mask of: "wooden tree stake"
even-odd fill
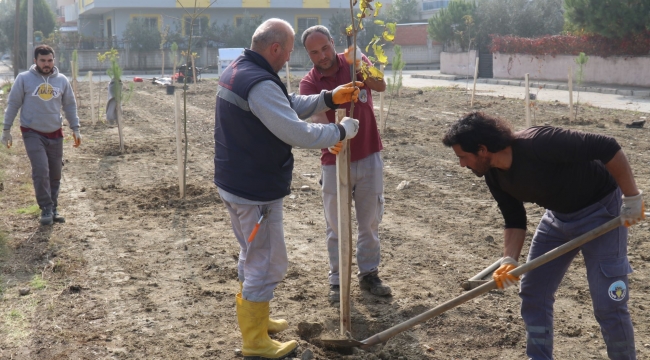
[[[195,61],[194,56],[190,55],[192,68],[193,79],[193,83],[196,84],[197,80],[196,78],[196,74]]]
[[[89,85],[89,89],[91,108],[91,115],[92,125],[94,126],[96,123],[95,112],[95,108],[93,98],[93,88],[94,86],[92,77],[94,72],[90,71],[89,71],[87,77],[88,75]]]
[[[184,166],[184,162],[182,146],[182,123],[180,107],[181,99],[180,100],[181,92],[175,92],[174,97],[174,108],[176,136],[177,163],[178,165],[179,187],[179,192],[180,198],[184,198],[185,186]]]
[[[73,91],[77,105],[77,108],[81,106],[80,98],[78,92],[77,80],[76,73],[77,73],[76,68],[76,62],[72,61],[70,61],[71,68],[72,74],[72,83]]]
[[[350,301],[351,268],[352,256],[351,199],[350,166],[350,155],[349,140],[344,140],[342,149],[337,155],[336,159],[337,189],[338,222],[339,252],[339,270],[340,292],[340,330],[342,335],[351,330]],[[345,109],[338,109],[336,112],[336,122],[339,123],[345,116]]]
[[[476,57],[475,71],[474,74],[473,88],[471,98],[470,105],[472,108],[473,104],[475,95],[477,79],[478,75],[479,63],[479,57]]]
[[[531,127],[530,108],[530,98],[529,93],[530,95],[529,80],[529,75],[527,72],[525,75],[525,105],[526,109],[525,114],[526,128],[527,128]]]
[[[286,70],[287,92],[290,93],[291,93],[290,73],[290,69],[289,62],[287,62],[286,65]]]
[[[386,121],[384,113],[384,93],[383,91],[379,93],[379,100],[380,105],[379,114],[379,131],[381,135],[383,135],[385,131]],[[383,74],[385,66],[385,65],[381,64],[380,66],[380,70]]]
[[[120,152],[123,153],[125,149],[124,147],[123,128],[123,117],[121,99],[118,98],[122,96],[120,91],[120,96],[116,99],[117,101],[117,120],[118,130],[119,140]],[[121,86],[121,81],[120,83],[116,86]]]

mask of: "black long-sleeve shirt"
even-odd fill
[[[486,175],[485,180],[503,215],[506,228],[526,228],[526,213],[523,202],[535,203],[547,209],[561,213],[571,213],[593,204],[617,188],[617,184],[604,165],[611,160],[620,149],[620,145],[612,137],[545,126],[546,127],[533,127],[517,133],[512,146],[512,164],[508,170],[493,168]]]

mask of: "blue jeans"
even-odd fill
[[[632,271],[627,258],[627,228],[619,227],[523,275],[521,282],[520,296],[522,300],[521,313],[526,326],[527,338],[526,354],[533,360],[553,360],[553,306],[556,292],[564,275],[578,252],[582,252],[587,270],[587,275],[595,318],[600,326],[610,359],[623,360],[636,359],[633,328],[627,305],[629,297],[628,276]],[[617,189],[596,203],[574,213],[563,214],[547,210],[540,223],[533,238],[528,257],[530,261],[603,224],[619,215],[621,203],[621,190]]]
[[[58,202],[58,198],[62,173],[63,143],[63,138],[49,139],[37,133],[31,131],[22,133],[23,139],[28,157],[30,161],[32,169],[32,177],[37,203],[41,209],[51,210],[56,209]]]

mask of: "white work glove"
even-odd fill
[[[493,279],[499,289],[504,289],[516,284],[519,280],[519,277],[507,273],[519,266],[517,261],[510,257],[505,257],[501,260],[501,264],[498,269],[494,271],[493,275]]]
[[[627,197],[623,195],[621,200],[623,201],[620,212],[621,221],[622,225],[628,227],[635,224],[645,218],[645,206],[643,200],[643,192],[641,191],[637,196],[631,196]]]
[[[352,50],[354,48],[351,46],[345,50],[344,53],[346,60],[348,64],[352,64],[353,61],[354,60],[356,60],[355,65],[355,69],[359,69],[361,66],[362,57],[362,53],[359,47],[356,48],[356,54],[354,54]],[[357,58],[353,59],[353,56],[357,56],[355,57]]]
[[[355,119],[348,117],[344,117],[340,124],[344,127],[345,131],[345,136],[344,140],[352,139],[353,138],[357,135],[359,128],[359,121]]]
[[[12,136],[9,129],[5,130],[4,129],[2,135],[0,139],[1,143],[7,147],[7,148],[11,148],[12,144]]]
[[[77,148],[78,147],[80,146],[81,142],[81,136],[79,130],[77,129],[78,130],[73,130],[73,138],[74,142],[73,147]]]

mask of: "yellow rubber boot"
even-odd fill
[[[254,302],[248,301],[242,298],[241,294],[237,294],[236,298],[237,308],[237,316],[243,340],[242,354],[244,355],[244,359],[258,357],[269,359],[282,359],[293,353],[298,345],[297,341],[293,340],[283,343],[272,340],[268,335],[267,321],[269,314],[269,302]]]
[[[271,319],[269,316],[267,325],[269,334],[275,334],[283,331],[287,329],[288,327],[288,322],[284,319]],[[243,290],[243,283],[239,281],[240,285],[240,291],[239,293],[241,294]]]

